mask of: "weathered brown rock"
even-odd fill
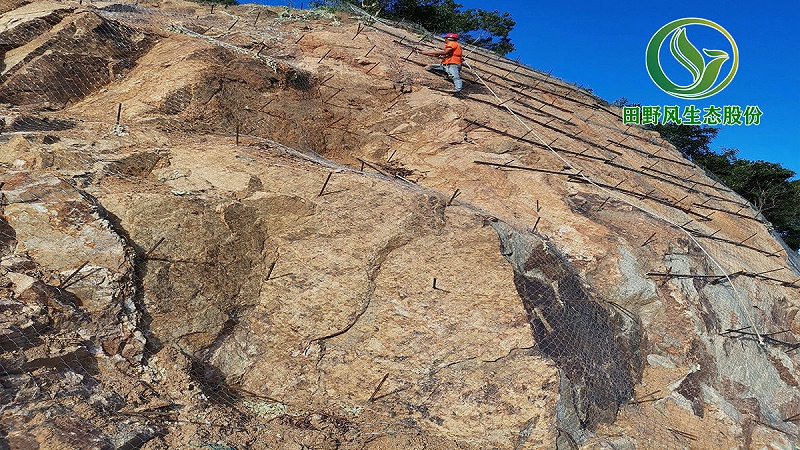
[[[84,97],[128,72],[138,57],[153,44],[154,36],[106,19],[94,12],[69,8],[60,3],[34,2],[4,15],[0,27],[0,47],[3,51],[3,69],[0,75],[0,102],[21,105],[55,108],[63,107],[67,103]]]
[[[479,51],[466,77],[466,100],[440,94],[447,82],[428,77],[416,55],[400,61],[394,55],[419,38],[374,22],[370,28],[345,15],[264,8],[258,28],[250,6],[211,10],[194,2],[172,0],[71,10],[35,2],[0,17],[10,49],[0,110],[13,137],[0,137],[2,209],[0,213],[0,359],[5,405],[0,438],[13,447],[168,449],[215,444],[238,448],[453,448],[787,448],[800,442],[792,417],[800,406],[795,334],[800,332],[798,290],[782,249],[741,198],[715,184],[651,132],[621,125],[615,108],[559,80]],[[91,83],[71,93],[43,74],[54,67],[55,54],[94,69]],[[473,74],[493,73],[491,87],[527,126],[511,116]],[[49,24],[27,42],[19,33]],[[754,275],[781,266],[771,279]]]

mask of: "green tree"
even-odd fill
[[[455,32],[462,36],[461,41],[485,48],[502,55],[512,52],[515,48],[509,37],[510,32],[516,24],[511,15],[506,12],[501,14],[498,10],[490,11],[479,9],[469,9],[462,11],[463,6],[452,0],[347,0],[360,6],[372,14],[396,20],[403,20],[419,24],[426,29],[435,33]]]
[[[687,157],[711,173],[726,185],[750,202],[772,225],[775,230],[792,249],[798,250],[800,246],[800,180],[792,180],[796,173],[778,164],[762,161],[753,161],[737,157],[738,150],[723,148],[721,153],[714,152],[709,147],[718,130],[711,127],[692,125],[660,124],[646,127],[659,132],[664,139],[672,144]],[[624,97],[614,103],[621,107],[629,102]]]
[[[724,149],[722,154],[710,152],[695,158],[695,162],[710,171],[729,187],[746,199],[772,224],[776,231],[792,249],[800,249],[800,180],[791,180],[796,173],[778,164],[762,161],[753,161],[736,157],[738,149]]]
[[[505,55],[515,50],[514,46],[510,41],[508,35],[515,25],[515,22],[509,13],[501,13],[496,10],[491,12],[477,9],[469,9],[462,13],[463,22],[454,30],[464,36],[463,40],[472,44],[489,50],[501,55]]]
[[[639,104],[631,104],[627,98],[625,97],[620,97],[620,98],[616,100],[611,104],[614,106],[621,108],[625,106],[636,106]]]
[[[709,148],[710,143],[717,135],[718,129],[712,127],[696,125],[680,125],[672,123],[665,124],[647,125],[647,129],[658,131],[662,138],[674,145],[683,155],[692,160],[699,156],[707,155],[713,152]]]
[[[738,150],[734,149],[723,149],[722,153],[709,152],[695,157],[694,162],[713,174],[727,185],[729,184],[725,181],[730,179],[734,164],[738,160],[737,156]]]
[[[198,3],[211,4],[218,4],[227,6],[238,5],[239,3],[235,0],[191,0]]]

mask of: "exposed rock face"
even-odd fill
[[[0,102],[20,105],[53,108],[63,107],[70,101],[78,100],[116,79],[122,77],[132,68],[136,61],[154,42],[153,36],[104,18],[92,11],[76,10],[56,4],[34,2],[6,14],[0,29],[0,52],[4,52],[3,68],[0,77]]]
[[[7,172],[2,176],[4,205],[0,229],[4,246],[0,261],[3,286],[2,303],[3,319],[0,337],[2,351],[4,403],[15,405],[2,419],[10,448],[37,448],[35,443],[47,443],[53,448],[109,448],[114,437],[97,433],[93,425],[71,419],[66,410],[73,407],[78,414],[86,407],[105,408],[109,402],[121,402],[113,387],[122,380],[115,376],[115,367],[139,367],[142,361],[145,341],[134,296],[135,291],[131,250],[103,217],[97,206],[70,185],[50,174],[26,172]],[[42,421],[41,411],[51,411],[53,421]],[[23,424],[31,422],[40,424],[32,430]],[[105,358],[108,363],[98,363],[98,358]]]
[[[324,179],[324,172],[312,167],[266,169],[261,162],[236,165],[232,178],[240,178],[241,200],[138,194],[108,195],[101,200],[106,207],[119,212],[119,223],[133,241],[146,243],[145,248],[165,239],[149,257],[142,280],[152,336],[179,349],[193,360],[193,378],[211,401],[226,404],[248,391],[277,401],[302,418],[324,408],[362,432],[377,432],[385,427],[479,442],[486,446],[507,445],[513,435],[523,443],[551,441],[552,428],[531,425],[554,422],[558,372],[544,359],[522,350],[533,345],[520,300],[514,293],[507,267],[496,250],[496,235],[476,217],[447,207],[443,199],[347,173],[334,173],[327,195],[316,197],[318,187],[308,181]],[[170,170],[192,174],[180,184],[185,190],[209,185],[221,174],[196,172],[179,162],[192,152],[174,151]],[[250,406],[270,416],[268,404],[255,402]],[[488,434],[481,439],[472,432],[479,423]],[[481,267],[481,273],[459,274],[464,267]],[[391,195],[393,207],[386,209],[380,205]],[[246,172],[260,181],[252,184]],[[491,308],[482,302],[492,297]],[[439,289],[431,288],[435,276]],[[540,404],[552,404],[546,412]]]
[[[5,29],[0,38],[0,48],[4,53],[9,50],[20,47],[28,43],[41,34],[48,31],[70,13],[74,9],[61,7],[55,9],[49,8],[41,8],[41,5],[29,5],[25,8],[11,7],[10,10],[15,10],[15,14],[4,16],[4,21],[3,25]]]
[[[791,448],[800,444],[795,423],[800,397],[795,337],[800,330],[797,276],[784,251],[742,199],[712,181],[651,132],[621,125],[617,111],[601,100],[554,78],[481,51],[465,75],[467,99],[444,96],[445,80],[429,79],[418,57],[395,58],[420,38],[374,21],[334,14],[243,6],[217,10],[192,2],[168,0],[137,5],[98,3],[85,8],[45,2],[0,4],[0,48],[6,51],[0,93],[4,135],[0,135],[0,355],[2,387],[0,448],[270,448],[446,449],[659,448]],[[511,100],[517,117],[509,115],[492,93]],[[489,92],[474,75],[492,73]]]
[[[510,261],[514,270],[514,281],[530,321],[538,349],[554,361],[567,379],[562,385],[561,401],[573,404],[564,407],[575,411],[581,426],[568,431],[572,434],[579,434],[581,429],[594,430],[600,422],[614,422],[618,407],[632,400],[634,396],[634,386],[641,376],[643,362],[640,350],[644,345],[641,327],[636,318],[607,309],[586,292],[576,271],[556,249],[534,234],[518,231],[497,220],[491,222],[500,237],[502,254]]]

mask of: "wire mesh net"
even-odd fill
[[[452,435],[476,411],[531,412],[511,434],[498,424],[496,441],[477,441],[476,448],[501,442],[515,448],[721,448],[796,445],[798,395],[793,367],[797,342],[791,330],[798,281],[749,204],[708,178],[651,132],[623,126],[616,110],[587,91],[543,72],[470,46],[463,76],[469,98],[422,102],[414,94],[449,90],[449,80],[430,79],[412,50],[439,44],[431,35],[408,24],[389,23],[354,8],[347,12],[197,5],[169,11],[122,3],[18,1],[0,8],[2,159],[0,234],[0,376],[3,385],[0,448],[43,448],[454,448],[478,438],[479,428]],[[512,347],[491,362],[451,344],[461,360],[431,352],[403,318],[390,319],[403,344],[418,343],[415,351],[376,363],[362,374],[345,369],[381,347],[363,326],[381,297],[405,318],[434,311],[441,296],[461,295],[464,316],[495,317],[468,293],[453,293],[465,275],[420,280],[399,281],[390,295],[376,282],[394,251],[415,242],[428,228],[443,236],[446,210],[457,205],[478,213],[498,233],[507,279],[512,279],[532,347]],[[281,183],[326,199],[361,185],[366,211],[394,193],[390,181],[413,193],[395,200],[412,215],[376,219],[346,203],[321,206],[282,190]],[[620,287],[597,285],[600,270],[576,246],[589,221],[606,228],[609,246],[619,248]],[[563,217],[542,208],[548,193],[520,191],[518,182],[558,184],[573,225],[560,227]],[[312,258],[294,246],[304,226],[344,259],[329,267],[322,249]],[[403,229],[385,242],[339,242],[338,236],[396,225]],[[440,167],[463,167],[474,187],[452,193]],[[470,237],[454,237],[438,250],[444,259],[469,258]],[[316,395],[350,377],[365,390],[361,398],[351,392]],[[363,282],[364,293],[348,295],[329,286],[353,277]],[[313,331],[283,305],[307,301],[307,319],[322,327]],[[479,146],[484,159],[474,160],[446,147]],[[370,348],[352,351],[342,339],[356,332]],[[353,304],[352,312],[331,319],[330,302]],[[293,357],[278,363],[270,360],[281,346],[294,349]],[[280,173],[267,182],[241,168]],[[215,167],[222,167],[213,182],[196,180]],[[531,383],[513,395],[502,384]],[[327,220],[311,225],[307,218],[325,212]],[[469,407],[448,411],[440,405],[459,402]],[[447,263],[426,260],[427,265],[446,272]],[[448,344],[452,330],[432,334]],[[495,425],[489,412],[472,419]],[[488,365],[508,359],[506,372]],[[288,364],[288,370],[270,372],[274,364]],[[337,178],[354,183],[337,189]]]

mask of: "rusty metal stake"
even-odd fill
[[[377,385],[368,400],[370,402],[374,401],[376,398],[376,396],[387,379],[390,373],[386,373]]]
[[[59,287],[62,288],[66,287],[68,282],[84,268],[89,262],[88,260],[83,263],[65,279],[60,283]]]
[[[779,268],[774,269],[758,273],[754,274],[757,276],[778,271],[784,269],[783,267],[779,267]]]
[[[452,195],[447,204],[449,207],[455,199],[460,193],[460,190],[457,188]]]
[[[88,273],[80,277],[74,279],[68,283],[64,283],[59,286],[59,289],[65,289],[71,286],[72,285],[77,283],[85,279],[101,270],[101,268],[95,268]]]
[[[324,192],[333,174],[333,172],[330,172],[327,177],[318,196],[320,196],[324,195]]]
[[[641,194],[641,199],[648,198],[649,198],[650,194],[651,194],[656,191],[656,189],[652,189],[652,190],[644,194]]]
[[[271,264],[268,270],[266,277],[266,281],[269,281],[276,265],[279,257],[280,256],[279,253],[276,257],[276,258]]]
[[[669,281],[671,277],[671,273],[673,269],[672,267],[669,267],[664,276],[661,283],[660,282],[660,286],[664,286],[665,285],[667,281]]]
[[[327,102],[329,101],[334,97],[339,94],[343,89],[344,91],[344,87],[340,88],[332,95],[326,100],[323,102]]]
[[[358,29],[356,33],[351,40],[354,40],[361,32],[363,28],[361,23],[358,24]]]
[[[259,107],[259,112],[263,112],[264,108],[265,108],[275,99],[273,98],[272,98],[265,104],[260,108]]]
[[[753,234],[739,243],[738,245],[740,245],[747,241],[748,240],[754,237],[759,233],[757,232]]]
[[[318,64],[322,62],[325,58],[331,51],[331,49],[329,49],[320,59],[318,62]]]
[[[640,246],[643,247],[648,243],[649,243],[652,238],[658,233],[654,232],[653,232],[651,236]]]
[[[664,427],[668,430],[674,433],[675,434],[693,441],[697,440],[697,436],[696,436],[692,434],[675,429],[668,427]]]
[[[790,422],[795,420],[799,418],[800,418],[800,413],[799,413],[784,419],[784,422]]]
[[[707,199],[701,203],[700,204],[696,204],[697,206],[701,206],[706,205],[704,204],[708,202],[712,199],[710,198]]]
[[[689,197],[690,194],[688,194],[686,195],[680,199],[675,202],[676,205],[679,204],[688,197]]]
[[[656,390],[641,397],[641,399],[639,400],[633,399],[635,400],[629,403],[634,404],[638,404],[650,402],[657,401],[663,398],[663,397],[656,398],[656,397],[651,398],[647,398],[653,396],[658,393],[662,391],[660,390]]]
[[[517,141],[519,141],[525,138],[526,136],[532,132],[533,132],[533,129],[531,129],[527,131],[527,132],[517,139]]]
[[[396,100],[401,96],[405,93],[404,92],[403,93],[401,89],[401,92],[396,95],[391,101],[395,101]]]
[[[515,100],[514,98],[510,98],[506,100],[497,105],[498,107],[501,106],[510,101]]]
[[[435,290],[437,290],[448,293],[450,292],[437,286],[437,278],[434,277],[433,280],[433,289]]]
[[[151,249],[146,252],[143,258],[144,259],[148,259],[153,252],[165,241],[165,237],[162,237]]]
[[[399,101],[396,101],[390,105],[384,112],[386,112],[393,108],[398,102]]]

